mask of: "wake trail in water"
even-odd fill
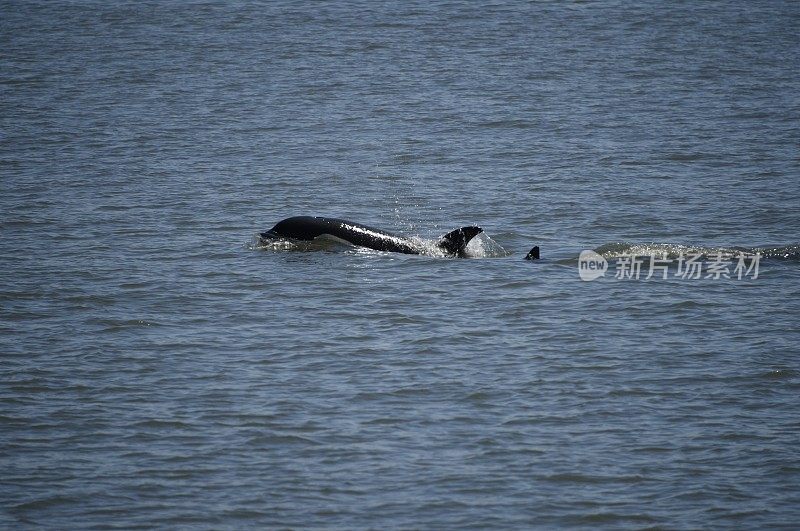
[[[800,244],[778,245],[769,245],[754,247],[744,247],[740,246],[726,247],[703,246],[667,243],[639,243],[618,242],[605,244],[595,249],[596,253],[607,259],[625,256],[636,256],[641,257],[648,256],[665,257],[669,259],[674,259],[684,256],[698,256],[702,260],[716,260],[719,256],[726,257],[737,256],[741,254],[750,255],[760,254],[762,258],[796,261],[800,261]]]

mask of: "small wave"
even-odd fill
[[[254,234],[250,240],[243,245],[249,250],[255,250],[279,252],[287,251],[294,252],[330,251],[339,250],[347,250],[354,247],[339,239],[319,237],[311,241],[302,241],[287,239],[264,240],[258,234]],[[486,234],[482,233],[471,240],[466,248],[466,255],[471,258],[493,258],[506,257],[511,254]],[[438,246],[438,242],[434,240],[428,240],[414,236],[406,239],[421,255],[439,258],[444,258],[449,256]],[[381,251],[373,251],[377,254]]]
[[[310,241],[303,241],[287,239],[262,239],[258,234],[254,234],[250,241],[245,243],[245,247],[250,250],[255,250],[279,252],[285,251],[298,252],[327,251],[349,247],[350,246],[342,242],[330,239],[320,238]]]
[[[791,379],[797,375],[797,371],[793,370],[789,368],[780,368],[778,369],[774,369],[767,372],[762,373],[758,376],[765,379]]]
[[[779,246],[766,246],[753,248],[748,251],[752,253],[759,252],[764,257],[777,259],[794,260],[800,260],[800,244],[791,244],[793,245]]]

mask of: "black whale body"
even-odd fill
[[[396,252],[408,254],[422,254],[425,250],[409,239],[378,229],[346,220],[326,217],[296,216],[279,221],[271,230],[259,234],[262,240],[288,239],[310,241],[322,236],[330,236],[354,245],[381,251]],[[474,237],[483,232],[482,228],[475,226],[465,226],[447,233],[438,240],[437,245],[441,250],[451,256],[466,257],[466,247]],[[534,246],[525,257],[526,260],[536,260],[540,259],[539,246]]]
[[[332,236],[351,244],[376,250],[412,254],[420,254],[424,251],[409,239],[378,229],[346,220],[326,217],[296,216],[279,221],[271,230],[259,234],[263,240],[288,239],[309,241],[321,236]],[[448,255],[462,257],[466,256],[466,247],[470,240],[483,231],[480,227],[469,226],[454,230],[441,237],[437,243],[438,247]]]

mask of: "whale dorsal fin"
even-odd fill
[[[526,260],[536,260],[540,259],[540,250],[538,246],[534,246],[525,257]]]
[[[462,257],[465,255],[465,249],[469,242],[477,235],[484,231],[482,228],[475,226],[467,226],[452,231],[441,237],[438,243],[439,247],[449,254],[456,255]]]

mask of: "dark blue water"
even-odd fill
[[[590,3],[454,2],[318,3],[5,1],[0,8],[0,526],[10,528],[552,528],[793,528],[800,519],[800,237],[800,4],[791,1]],[[327,244],[264,246],[254,236],[292,214],[342,217],[426,240],[471,223],[486,229],[472,260],[400,255]],[[578,276],[578,255],[593,248],[611,262],[626,254],[699,253],[709,262],[716,251],[762,253],[758,277],[689,280],[678,276],[617,280],[612,273],[588,283]],[[534,243],[543,251],[539,263],[521,260]]]

